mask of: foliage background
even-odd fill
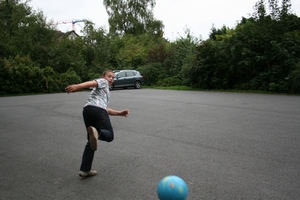
[[[111,0],[103,1],[109,15],[109,32],[103,28],[94,29],[94,23],[86,20],[83,32],[84,37],[69,38],[67,33],[63,34],[55,29],[51,22],[47,22],[42,12],[33,10],[26,2],[15,0],[0,0],[0,94],[49,93],[64,91],[66,85],[89,80],[99,77],[105,69],[137,69],[145,76],[147,86],[185,86],[200,89],[222,89],[251,90],[280,93],[300,93],[300,18],[290,12],[291,4],[289,0],[282,0],[280,6],[277,0],[259,0],[255,5],[252,16],[241,19],[235,28],[228,29],[225,25],[219,29],[212,27],[208,40],[194,37],[188,28],[184,36],[172,42],[163,37],[163,22],[154,18],[151,9],[156,5],[154,0],[125,1]]]

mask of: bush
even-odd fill
[[[41,89],[43,93],[44,92],[51,93],[60,91],[60,82],[58,74],[50,67],[47,67],[43,69],[42,70],[43,77],[41,81],[42,87]]]
[[[73,84],[77,84],[82,82],[81,79],[72,68],[71,68],[67,70],[67,72],[61,74],[60,77],[60,83],[61,83],[60,87],[61,91],[64,91],[64,88],[68,85]]]
[[[141,73],[145,78],[145,84],[148,85],[156,85],[159,80],[164,77],[166,77],[166,74],[163,65],[160,63],[150,63],[152,64],[145,65],[141,67],[140,66],[137,70],[141,72]]]
[[[172,77],[167,77],[163,79],[160,79],[157,83],[157,85],[165,87],[168,86],[180,86],[184,85],[182,83],[182,79],[178,76],[174,76]]]
[[[2,70],[3,74],[1,79],[2,91],[3,94],[12,94],[33,93],[40,92],[42,75],[42,72],[38,65],[31,60],[27,55],[22,57],[17,55],[15,58],[11,57],[8,59],[4,59],[4,66]]]
[[[293,71],[292,72],[289,78],[289,80],[292,92],[297,93],[299,93],[300,91],[300,61],[297,65],[296,69]]]

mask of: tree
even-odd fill
[[[81,78],[85,78],[82,80],[90,79],[101,76],[103,71],[106,69],[113,69],[111,48],[111,43],[112,37],[111,39],[104,28],[95,29],[92,22],[87,22],[84,28],[85,36],[83,39],[84,40],[83,51],[83,56],[85,57],[87,69],[87,76]]]
[[[152,10],[155,5],[155,0],[104,0],[103,2],[109,17],[110,33],[119,35],[130,34],[137,35],[147,33],[159,35],[162,35],[163,31],[162,30],[164,26],[162,22],[154,19]]]
[[[19,0],[0,0],[0,25],[2,28],[0,34],[0,58],[6,58],[10,56],[17,56],[15,55],[25,56],[29,55],[31,59],[38,63],[42,66],[47,65],[48,50],[53,46],[55,37],[54,30],[49,29],[49,25],[47,24],[42,12],[36,12],[32,10],[32,8],[27,5],[27,1],[21,4]]]
[[[219,35],[226,34],[226,32],[228,29],[224,24],[223,27],[220,29],[216,29],[214,25],[213,25],[211,29],[211,33],[209,35],[209,39],[217,40],[215,39],[217,39],[216,36]]]

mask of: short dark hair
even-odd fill
[[[108,72],[112,72],[113,74],[113,71],[109,69],[105,70],[102,74],[102,76],[105,76]]]

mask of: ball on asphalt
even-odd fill
[[[158,198],[161,200],[185,200],[187,197],[188,193],[188,189],[187,185],[183,179],[177,176],[171,175],[172,176],[167,176],[162,179],[159,183],[157,189]]]

